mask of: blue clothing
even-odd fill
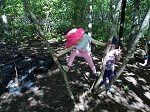
[[[144,55],[144,60],[148,59],[149,57],[148,53],[147,55]]]
[[[106,70],[105,68],[103,79],[102,84],[106,85],[108,83],[106,81],[108,77],[109,81],[113,80],[112,79],[114,74],[114,71],[110,70]]]
[[[148,54],[144,55],[144,60],[148,60],[148,63],[150,63],[150,41],[149,39],[146,43],[147,52],[146,53]]]
[[[90,52],[91,51],[90,46],[90,42],[91,44],[92,37],[86,34],[84,34],[82,38],[74,47],[77,49],[82,52],[86,52],[86,51]]]

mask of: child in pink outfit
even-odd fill
[[[67,65],[67,69],[69,70],[72,65],[73,62],[76,56],[81,57],[83,57],[88,64],[92,71],[94,75],[98,75],[97,74],[96,68],[93,62],[92,58],[90,54],[91,54],[90,44],[91,42],[98,45],[105,46],[106,46],[106,44],[95,40],[90,36],[86,34],[85,33],[83,28],[76,29],[76,28],[71,30],[67,33],[66,38],[67,42],[66,43],[66,50],[63,51],[58,54],[58,56],[62,55],[66,53],[72,49],[73,49],[73,50],[69,58]]]
[[[90,45],[92,38],[92,37],[86,34],[84,34],[82,38],[78,41],[76,45],[73,46],[74,48],[73,52],[71,54],[67,64],[69,68],[70,68],[70,67],[72,64],[74,60],[74,59],[76,56],[83,57],[90,67],[93,72],[93,74],[96,74],[96,69],[93,62],[92,58],[90,54],[91,53],[90,50]]]

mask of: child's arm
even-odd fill
[[[72,50],[73,47],[68,47],[70,48],[66,48],[65,50],[58,52],[59,53],[55,55],[58,57],[59,57],[65,54],[71,50]]]
[[[121,57],[121,51],[123,50],[120,49],[120,45],[118,50],[117,48],[118,55],[116,55],[116,60],[119,61]]]
[[[107,44],[94,39],[93,39],[90,41],[94,44],[102,46],[106,46]]]
[[[121,53],[118,53],[117,57],[116,55],[116,60],[119,61],[121,57]]]

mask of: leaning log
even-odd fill
[[[47,46],[50,54],[54,60],[60,70],[60,71],[63,75],[67,90],[69,94],[71,99],[74,100],[74,97],[70,88],[66,72],[63,70],[62,66],[58,60],[56,55],[54,51],[52,50],[50,45],[48,41],[47,41],[43,32],[36,18],[36,17],[32,11],[29,6],[29,1],[27,0],[23,0],[25,10],[27,11],[31,18],[33,24],[37,31],[39,35]]]

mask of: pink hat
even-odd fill
[[[78,28],[75,28],[71,30],[67,33],[66,38],[66,47],[70,47],[74,45],[83,37],[84,33],[84,29],[82,28],[76,29]]]

